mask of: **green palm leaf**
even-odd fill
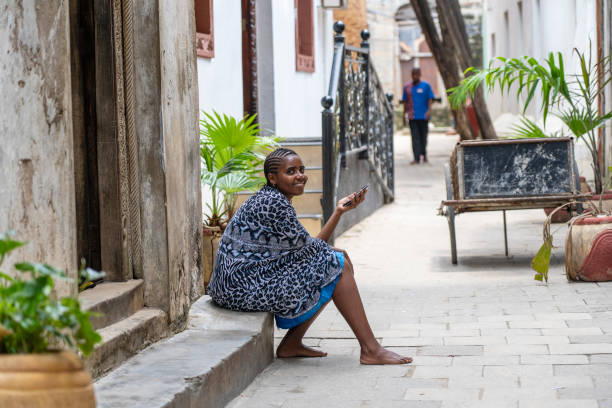
[[[218,179],[217,187],[221,189],[227,193],[234,193],[242,191],[251,190],[258,188],[262,183],[264,181],[258,178],[254,178],[245,173],[230,173]]]
[[[563,111],[557,115],[576,137],[580,137],[595,129],[601,127],[604,123],[612,118],[612,111],[602,116],[591,113],[591,114],[585,109],[579,108],[577,109],[568,109]]]
[[[548,134],[541,128],[537,124],[526,117],[520,117],[520,124],[516,124],[511,127],[511,129],[514,133],[514,136],[518,138],[543,138],[553,136]]]
[[[261,170],[267,152],[278,146],[280,138],[273,136],[259,136],[260,128],[255,121],[256,115],[245,116],[242,120],[238,120],[225,114],[221,115],[214,111],[210,113],[203,112],[203,117],[200,121],[200,152],[203,162],[201,177],[203,183],[211,188],[212,196],[212,203],[206,205],[210,211],[207,215],[208,219],[218,223],[225,212],[224,207],[228,202],[230,206],[235,202],[234,194],[238,191],[254,189],[262,184]]]

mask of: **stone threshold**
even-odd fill
[[[242,392],[252,381],[273,359],[273,317],[267,313],[242,313],[225,310],[214,305],[209,296],[204,296],[193,304],[190,310],[188,326],[186,330],[152,345],[130,359],[94,384],[98,408],[114,408],[125,407],[136,408],[177,407],[222,407]]]

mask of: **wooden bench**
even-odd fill
[[[578,172],[574,157],[573,138],[535,138],[531,139],[517,139],[470,141],[462,141],[457,144],[445,169],[447,199],[441,202],[440,215],[446,216],[449,224],[452,263],[457,265],[457,256],[455,226],[455,216],[463,212],[503,211],[505,253],[508,257],[506,210],[513,210],[556,207],[574,201],[578,204],[569,210],[581,212],[583,207],[578,202],[586,196],[580,194],[580,184]]]

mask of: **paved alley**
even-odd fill
[[[347,249],[355,266],[355,273],[370,322],[382,344],[399,353],[415,357],[413,364],[401,366],[363,366],[359,364],[359,348],[351,330],[331,303],[307,333],[306,344],[329,352],[326,358],[276,360],[238,397],[230,403],[230,407],[399,407],[444,408],[458,407],[515,408],[612,408],[612,283],[568,283],[564,275],[563,252],[566,225],[553,225],[555,250],[548,285],[535,281],[529,263],[541,244],[543,210],[508,211],[509,259],[504,256],[502,212],[460,214],[457,219],[458,266],[451,265],[447,219],[436,214],[441,200],[445,197],[443,165],[448,159],[457,137],[430,133],[430,165],[411,166],[410,137],[399,133],[396,137],[396,199],[337,239],[336,246]],[[277,343],[285,332],[278,330]]]

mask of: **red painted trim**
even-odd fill
[[[582,218],[578,220],[573,224],[575,225],[593,225],[608,224],[612,224],[612,216],[606,216],[602,217],[590,217]]]
[[[612,192],[608,191],[607,191],[603,193],[603,200],[612,200]],[[600,199],[600,195],[598,194],[594,194],[591,199],[592,201],[596,201]]]
[[[195,0],[194,4],[196,12],[195,15],[196,19],[196,49],[198,57],[209,58],[214,58],[214,35],[213,12],[213,4],[212,0]],[[203,27],[207,27],[205,32],[197,30],[198,26]],[[202,21],[202,19],[208,19],[208,21]]]
[[[307,72],[311,73],[315,71],[314,62],[314,10],[312,0],[294,0],[295,14],[295,42],[296,64],[296,71]],[[308,34],[308,38],[301,38],[300,32]],[[301,51],[303,44],[306,44],[306,50]]]
[[[589,281],[609,281],[612,277],[612,229],[609,229],[602,231],[594,238],[590,252],[584,261],[580,269],[579,274],[580,278]]]

